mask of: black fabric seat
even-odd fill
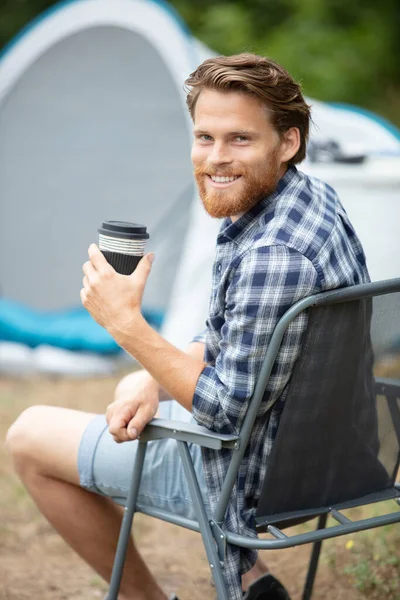
[[[308,511],[318,514],[334,505],[374,493],[393,490],[399,447],[387,457],[380,453],[381,442],[379,438],[379,414],[381,429],[385,433],[393,427],[390,421],[391,414],[377,408],[385,400],[378,397],[374,374],[374,355],[371,338],[373,303],[371,298],[309,309],[309,322],[300,357],[296,364],[289,386],[289,391],[264,482],[263,492],[257,507],[257,523],[260,531],[271,521],[266,515]],[[381,314],[385,298],[375,298],[375,310]]]

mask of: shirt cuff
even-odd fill
[[[217,391],[217,387],[215,367],[211,366],[206,366],[201,373],[198,379],[193,397],[192,408],[192,412],[195,419],[198,424],[202,425],[211,430],[215,430],[219,431],[219,429],[215,429],[215,417],[220,407]]]
[[[234,429],[224,413],[221,406],[220,394],[218,392],[222,384],[218,378],[215,367],[209,365],[203,369],[198,379],[195,390],[193,395],[192,410],[193,415],[199,425],[206,427],[212,431],[216,431],[219,433],[236,433]]]
[[[205,344],[206,342],[207,329],[204,329],[203,331],[194,336],[190,343],[198,342],[203,343]]]

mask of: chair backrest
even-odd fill
[[[321,294],[317,304],[308,308],[308,325],[302,345],[302,350],[289,383],[288,391],[277,434],[269,461],[257,510],[257,517],[264,521],[266,516],[276,521],[276,515],[289,516],[302,511],[319,512],[321,508],[339,504],[371,494],[392,490],[399,465],[400,449],[400,398],[392,395],[390,401],[377,394],[375,377],[396,374],[400,381],[400,279],[397,291],[372,297],[377,285],[363,286],[362,298],[344,301],[341,292]],[[388,368],[395,368],[397,359],[397,373],[388,372]]]

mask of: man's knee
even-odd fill
[[[59,479],[79,485],[78,460],[78,453],[82,437],[87,426],[96,415],[92,413],[55,406],[42,406],[38,405],[26,409],[10,428],[7,436],[6,445],[13,461],[15,470],[22,479],[37,475]]]
[[[38,405],[25,409],[10,427],[7,433],[5,443],[6,448],[12,459],[15,469],[19,472],[28,465],[32,465],[35,459],[34,447],[37,442],[37,430],[34,426],[43,419],[48,408],[49,407]]]

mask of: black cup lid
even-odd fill
[[[128,222],[116,221],[104,221],[98,231],[100,234],[112,237],[130,239],[148,239],[149,235],[146,230],[146,226],[140,224]]]

